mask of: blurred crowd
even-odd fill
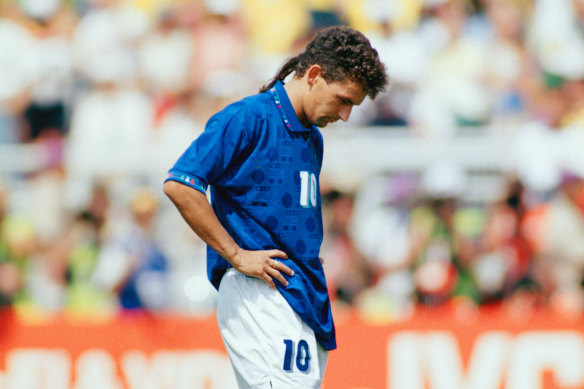
[[[386,64],[392,83],[390,91],[355,108],[346,128],[368,127],[420,139],[440,140],[478,131],[517,134],[517,163],[511,171],[499,172],[501,185],[495,198],[479,202],[464,197],[469,178],[464,167],[441,161],[418,171],[400,171],[363,178],[349,190],[322,179],[325,239],[321,253],[335,306],[354,306],[375,319],[399,318],[417,304],[436,306],[459,300],[474,306],[499,303],[522,308],[550,306],[567,313],[584,312],[584,37],[584,0],[1,0],[0,5],[0,150],[23,150],[13,158],[0,158],[0,179],[0,305],[12,305],[23,313],[58,312],[97,317],[134,308],[199,314],[213,311],[215,294],[205,275],[205,248],[161,193],[162,179],[179,155],[202,130],[208,118],[228,103],[258,90],[319,28],[346,23],[366,33]]]

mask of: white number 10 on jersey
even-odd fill
[[[317,180],[315,174],[311,173],[307,171],[301,171],[300,174],[301,183],[300,200],[300,205],[305,208],[308,208],[309,206],[316,207],[317,203]]]

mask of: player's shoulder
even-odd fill
[[[271,100],[265,93],[249,96],[228,105],[211,117],[207,123],[206,128],[211,129],[216,129],[240,132],[251,140],[261,136],[264,132],[263,130],[268,122]]]
[[[226,106],[220,113],[223,117],[230,118],[237,116],[245,117],[247,119],[261,119],[266,117],[268,108],[271,101],[266,93],[260,93],[258,94],[250,95]]]

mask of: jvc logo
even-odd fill
[[[390,338],[388,342],[388,375],[387,388],[400,389],[543,389],[542,377],[544,372],[552,373],[556,386],[563,388],[584,388],[584,339],[581,333],[574,331],[536,331],[522,333],[514,337],[510,333],[500,332],[488,332],[478,337],[474,344],[467,363],[463,363],[459,350],[456,336],[445,332],[430,332],[426,333],[402,332]]]

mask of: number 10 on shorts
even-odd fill
[[[299,340],[297,348],[291,339],[284,339],[285,349],[285,353],[283,367],[284,371],[293,371],[293,360],[295,360],[296,367],[299,371],[304,373],[309,371],[310,363],[310,355],[308,343],[304,340]]]
[[[301,186],[300,197],[300,205],[305,208],[309,208],[309,200],[311,205],[314,209],[317,204],[317,182],[315,174],[307,171],[300,171]]]

